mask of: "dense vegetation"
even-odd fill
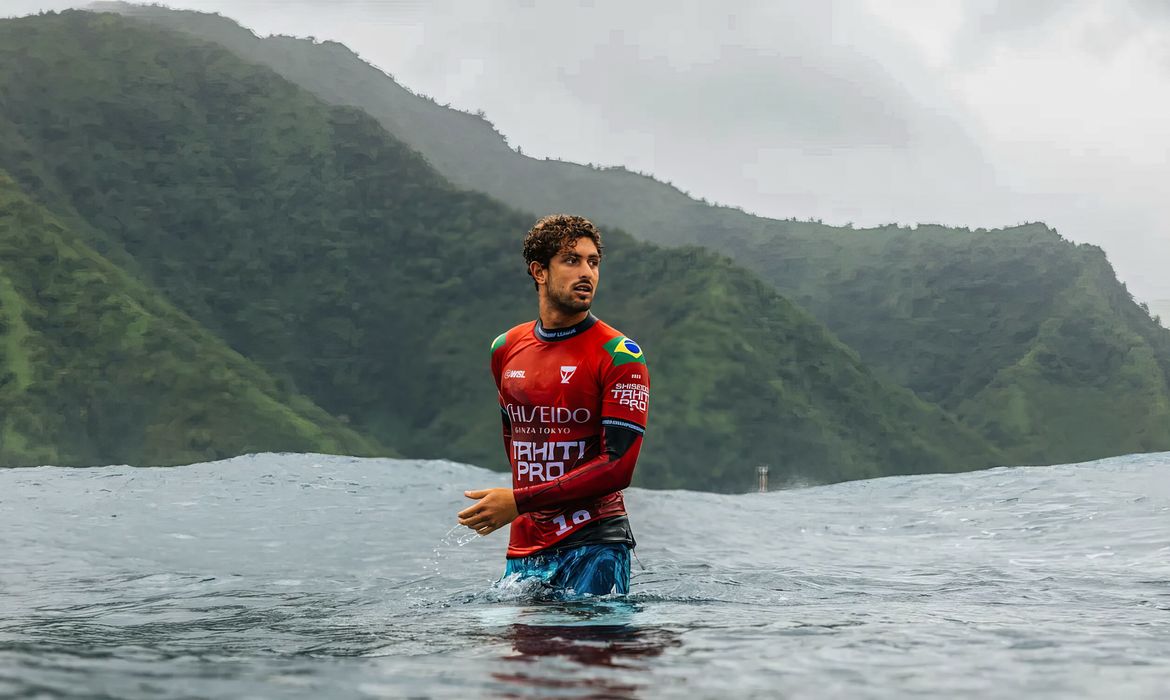
[[[1048,228],[1036,224],[1000,231],[956,232],[932,226],[913,231],[894,227],[836,234],[834,250],[807,240],[794,241],[781,253],[764,245],[745,245],[740,252],[753,257],[759,270],[771,270],[796,301],[823,319],[870,364],[927,399],[955,413],[1003,449],[1014,463],[1069,462],[1121,453],[1170,449],[1170,334],[1137,305],[1116,278],[1100,248],[1069,244]]]
[[[494,391],[487,369],[487,344],[502,329],[531,317],[536,301],[520,260],[519,239],[534,219],[478,193],[457,189],[365,113],[329,105],[264,68],[245,63],[225,49],[115,16],[74,12],[0,22],[0,162],[36,199],[72,223],[94,244],[294,392],[304,394],[357,430],[410,456],[442,456],[502,467]],[[821,325],[730,260],[697,248],[664,249],[609,232],[598,314],[634,335],[647,352],[655,386],[649,436],[637,477],[641,484],[739,490],[752,482],[756,463],[772,463],[775,473],[819,480],[988,466],[1000,458],[979,436],[905,390],[876,377]]]
[[[273,379],[78,240],[61,222],[25,197],[8,175],[0,171],[0,465],[145,463],[169,464],[219,458],[247,452],[286,450],[360,454],[389,454],[370,440],[362,438],[305,399],[281,389]]]
[[[696,201],[666,184],[620,168],[598,169],[557,161],[533,160],[513,150],[485,119],[447,108],[410,92],[339,44],[286,37],[261,38],[220,16],[109,3],[114,9],[221,43],[246,58],[268,66],[331,103],[360,106],[415,149],[452,181],[528,211],[571,210],[627,230],[637,238],[662,244],[701,244],[725,253],[811,313],[859,353],[866,364],[979,429],[1013,462],[1064,462],[1135,451],[1170,449],[1166,368],[1170,333],[1149,319],[1120,286],[1098,248],[1074,245],[1039,224],[989,232],[936,227],[853,230],[808,222],[771,220]]]

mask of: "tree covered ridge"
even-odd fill
[[[0,162],[47,206],[79,220],[78,231],[122,258],[151,287],[266,371],[291,392],[304,394],[357,431],[410,456],[455,458],[491,466],[503,466],[494,393],[482,350],[494,335],[531,315],[536,303],[519,257],[520,239],[534,219],[480,194],[457,189],[364,112],[326,105],[315,96],[219,47],[111,15],[68,13],[0,22],[0,129],[19,138],[0,140]],[[953,470],[998,464],[999,456],[975,432],[872,373],[816,321],[728,259],[698,248],[661,248],[610,230],[598,315],[638,338],[654,368],[655,386],[650,431],[637,476],[640,485],[738,490],[749,485],[755,463],[770,462],[775,473],[824,480],[913,471]]]
[[[859,353],[866,364],[979,430],[1013,462],[1064,462],[1135,451],[1170,449],[1170,425],[1160,421],[1168,390],[1158,369],[1167,363],[1166,332],[1125,293],[1116,294],[1117,279],[1096,248],[1072,244],[1041,223],[985,231],[933,226],[861,228],[827,226],[818,221],[773,220],[698,201],[667,184],[621,168],[603,169],[522,156],[482,116],[462,113],[410,92],[340,44],[287,37],[259,38],[227,18],[207,14],[111,3],[109,9],[221,43],[245,58],[268,66],[331,103],[358,106],[377,118],[384,127],[419,151],[442,173],[460,186],[482,191],[520,209],[536,211],[564,208],[588,213],[602,225],[617,226],[644,240],[670,245],[701,244],[723,252],[807,310]],[[1130,344],[1131,360],[1144,368],[1139,389],[1109,362],[1095,363],[1102,384],[1096,394],[1069,390],[1080,380],[1071,363],[1057,362],[1044,371],[1023,371],[1040,357],[1076,355],[1085,348],[1107,346],[1120,337]],[[1141,429],[1115,419],[1129,414],[1146,416]],[[1072,425],[1083,426],[1074,441],[1066,438]],[[1096,276],[1081,274],[1086,265],[1104,271]],[[1079,313],[1089,313],[1096,322],[1081,322]]]
[[[872,367],[961,418],[998,446],[1013,463],[1055,463],[1085,460],[1122,453],[1170,449],[1170,418],[1163,409],[1170,394],[1166,370],[1170,362],[1170,332],[1159,326],[1118,281],[1100,248],[1071,244],[1043,225],[1028,225],[1013,229],[956,233],[946,229],[910,231],[896,227],[840,234],[832,264],[800,266],[823,271],[811,280],[791,269],[792,247],[820,262],[825,248],[803,240],[784,252],[761,244],[744,250],[741,257],[753,257],[753,266],[821,318]],[[1079,389],[1087,381],[1097,386],[1092,392]]]
[[[172,464],[221,458],[241,453],[283,450],[371,455],[393,453],[354,433],[303,397],[284,392],[272,378],[85,245],[57,219],[29,200],[8,175],[0,171],[0,465]]]

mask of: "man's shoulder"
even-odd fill
[[[636,341],[609,324],[599,320],[597,324],[598,332],[595,337],[600,349],[611,361],[613,365],[619,365],[634,362],[645,364],[645,358],[641,347]]]
[[[535,321],[528,321],[517,325],[502,333],[495,337],[491,345],[491,351],[493,354],[497,351],[511,344],[515,344],[519,340],[530,335],[535,325]]]

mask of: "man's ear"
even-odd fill
[[[538,262],[534,261],[529,264],[529,270],[532,277],[538,284],[544,284],[547,280],[547,269]]]

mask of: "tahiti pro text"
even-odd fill
[[[564,476],[566,464],[575,464],[584,457],[587,441],[581,440],[566,442],[531,442],[513,440],[512,445],[513,455],[518,479],[526,479],[530,482],[543,482]]]

